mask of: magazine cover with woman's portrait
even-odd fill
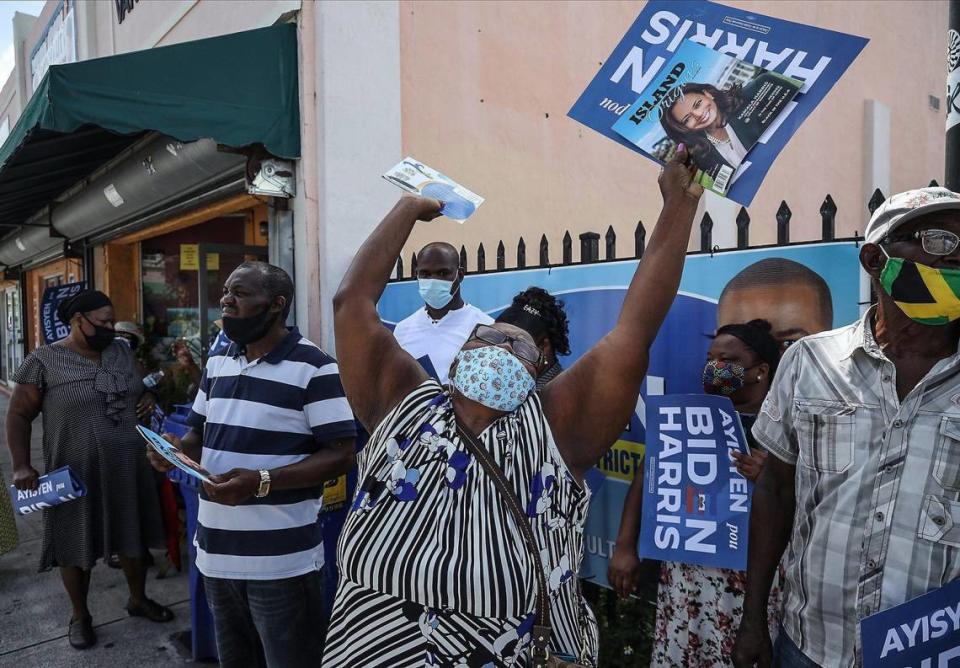
[[[698,181],[707,189],[721,195],[726,194],[741,168],[745,169],[750,162],[746,159],[751,149],[768,130],[773,131],[786,114],[791,102],[804,84],[800,81],[715,51],[686,40],[636,101],[620,117],[612,128],[661,164],[673,158],[677,144],[684,143],[699,170]]]

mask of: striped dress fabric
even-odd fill
[[[530,643],[536,587],[533,568],[543,568],[550,586],[553,650],[596,663],[597,627],[591,611],[579,593],[576,576],[583,553],[582,531],[591,495],[572,478],[557,448],[536,393],[516,411],[497,420],[480,435],[480,442],[493,454],[524,506],[541,551],[536,561],[529,555],[514,519],[492,481],[459,440],[450,395],[432,378],[413,391],[383,420],[358,458],[360,484],[338,546],[340,579],[323,665],[331,667],[382,666],[530,666]]]
[[[324,442],[356,436],[355,424],[341,384],[336,361],[293,329],[269,354],[251,362],[233,346],[209,358],[188,422],[203,433],[202,466],[215,475],[234,469],[269,470],[299,462],[322,448]],[[272,491],[264,498],[253,497],[234,507],[211,502],[201,487],[196,539],[198,570],[206,576],[226,579],[269,580],[293,577],[322,568],[324,559],[321,532],[317,520],[322,502],[322,484],[308,488]]]

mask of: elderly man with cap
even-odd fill
[[[31,462],[32,421],[42,413],[43,435],[43,469],[48,472],[66,466],[86,485],[86,496],[43,510],[43,540],[39,555],[39,571],[58,568],[72,608],[67,637],[75,649],[86,649],[97,642],[87,601],[91,571],[97,560],[118,554],[129,588],[128,614],[164,623],[174,617],[169,609],[146,597],[143,546],[163,548],[165,541],[154,477],[144,452],[144,443],[135,428],[140,418],[151,414],[155,399],[144,391],[143,373],[128,346],[116,340],[113,304],[104,293],[88,289],[59,304],[58,317],[71,328],[66,339],[35,349],[23,362],[14,377],[16,383],[6,416],[6,434],[12,462],[14,486],[19,490],[37,489],[39,474]]]
[[[938,588],[960,577],[960,502],[960,241],[960,195],[942,188],[925,188],[894,195],[876,210],[867,228],[859,260],[871,280],[879,301],[857,323],[802,339],[785,352],[776,377],[752,432],[770,455],[756,485],[752,507],[746,601],[733,657],[735,666],[860,666],[863,660],[859,637],[859,620]],[[788,542],[783,629],[772,649],[766,625],[767,593]]]

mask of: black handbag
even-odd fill
[[[466,447],[481,465],[493,482],[498,492],[512,514],[521,532],[525,545],[533,560],[537,584],[536,611],[532,635],[533,659],[533,668],[589,668],[584,664],[570,662],[551,655],[549,645],[551,632],[550,621],[550,601],[546,578],[543,568],[538,566],[540,562],[539,550],[527,516],[518,497],[507,481],[504,473],[476,437],[457,423],[457,430]]]

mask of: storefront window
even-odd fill
[[[141,256],[144,326],[145,333],[155,359],[162,363],[174,362],[172,345],[181,338],[187,343],[195,359],[199,360],[215,332],[211,326],[205,333],[200,331],[198,270],[196,248],[201,243],[238,245],[244,242],[244,218],[228,218],[215,220],[141,242]],[[214,262],[207,258],[207,321],[212,324],[220,318],[219,296],[225,279],[242,258],[233,258],[233,262]]]

